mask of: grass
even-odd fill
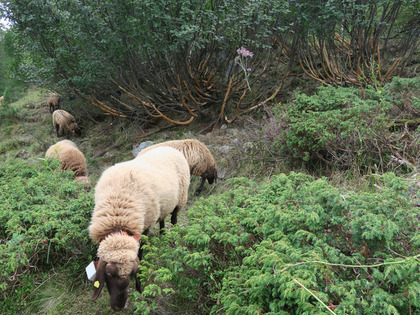
[[[39,106],[44,102],[45,96],[47,92],[45,90],[33,87],[32,86],[23,97],[16,101],[9,104],[9,106],[14,107],[12,108],[20,109],[24,107]]]

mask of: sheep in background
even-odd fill
[[[75,119],[71,114],[64,110],[58,109],[60,110],[55,110],[52,115],[54,129],[55,127],[57,137],[59,137],[60,133],[62,137],[63,136],[65,131],[74,135],[80,136],[81,135],[81,131],[79,127],[75,121]]]
[[[45,155],[45,157],[52,157],[56,158],[60,160],[60,168],[63,170],[70,170],[74,172],[75,178],[82,177],[86,180],[87,176],[87,168],[85,156],[83,154],[77,147],[75,143],[69,140],[62,140],[51,146],[50,146]]]
[[[89,232],[91,239],[99,244],[97,255],[99,259],[94,282],[94,293],[91,300],[97,299],[106,282],[110,297],[110,303],[113,310],[120,310],[124,307],[127,300],[130,278],[138,273],[138,267],[141,257],[139,239],[141,234],[146,234],[158,221],[162,229],[164,225],[164,218],[171,214],[171,224],[177,224],[177,213],[182,210],[187,201],[190,176],[188,164],[184,156],[178,151],[169,147],[159,147],[132,160],[114,165],[103,172],[95,188],[95,204],[89,228]],[[140,280],[136,276],[136,290],[141,291]]]
[[[63,100],[59,94],[55,93],[50,93],[48,96],[47,101],[47,105],[49,108],[50,113],[52,113],[56,110],[61,108],[62,106]]]
[[[144,149],[137,154],[137,157],[157,147],[162,146],[169,146],[174,148],[178,150],[183,153],[188,162],[190,169],[190,175],[201,176],[201,182],[198,188],[195,193],[198,196],[201,192],[203,188],[204,184],[207,178],[208,183],[211,184],[217,179],[217,166],[215,160],[212,155],[208,148],[201,142],[197,140],[193,139],[187,139],[185,140],[174,140],[161,143],[150,146]]]
[[[0,99],[0,103],[1,105],[4,101],[4,96],[1,96]]]

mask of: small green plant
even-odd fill
[[[59,160],[47,160],[34,164],[27,164],[18,160],[14,160],[0,166],[0,227],[0,285],[0,309],[7,309],[12,313],[24,304],[24,297],[34,289],[33,282],[39,271],[49,269],[53,266],[59,267],[70,264],[80,266],[72,269],[82,269],[94,251],[93,246],[88,237],[87,228],[93,203],[93,197],[91,193],[86,193],[82,186],[74,181],[72,172],[59,170]]]
[[[258,314],[264,313],[283,314],[360,314],[402,313],[407,314],[420,307],[419,256],[420,235],[418,230],[420,210],[416,207],[409,196],[407,182],[391,173],[372,178],[373,192],[360,193],[333,188],[325,179],[315,180],[308,175],[292,173],[288,176],[283,174],[272,177],[270,181],[261,185],[244,178],[235,179],[230,182],[230,190],[220,195],[201,200],[188,209],[188,226],[175,226],[161,238],[148,238],[145,247],[146,255],[141,265],[142,280],[146,285],[143,294],[133,293],[137,311],[146,313],[168,311],[190,313]]]

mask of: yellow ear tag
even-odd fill
[[[94,287],[99,288],[100,284],[100,282],[99,281],[95,281],[94,283]]]

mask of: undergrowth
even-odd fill
[[[270,181],[259,185],[249,179],[239,178],[231,181],[229,189],[220,195],[201,200],[188,209],[188,227],[173,227],[162,239],[154,238],[148,240],[146,258],[141,265],[141,279],[148,283],[142,294],[133,293],[138,313],[162,313],[169,309],[191,314],[203,313],[250,314],[326,314],[333,310],[336,314],[411,314],[420,308],[419,257],[420,236],[419,229],[420,211],[409,196],[409,183],[390,173],[373,177],[371,192],[357,193],[332,187],[324,178],[316,180],[308,175],[293,173],[288,176],[282,174],[272,177]]]
[[[276,134],[272,135],[274,146],[280,155],[285,155],[293,160],[306,162],[307,165],[322,164],[341,169],[356,169],[365,174],[372,170],[389,171],[397,170],[401,173],[411,172],[418,167],[419,155],[419,130],[414,128],[420,123],[418,119],[420,114],[418,97],[420,93],[420,81],[416,79],[405,79],[396,78],[391,82],[382,87],[353,88],[335,87],[319,87],[315,95],[308,95],[297,92],[294,100],[284,104],[278,104],[275,109],[275,116],[278,121],[279,127]]]
[[[69,171],[64,172],[59,170],[59,162],[55,160],[42,160],[32,164],[14,160],[0,166],[0,202],[1,206],[0,217],[0,283],[0,309],[6,310],[12,314],[20,307],[24,306],[24,298],[34,289],[33,280],[44,272],[55,266],[68,266],[68,271],[79,273],[94,252],[93,245],[88,237],[87,228],[93,203],[93,195],[85,192],[83,185],[76,183],[73,179],[74,175]]]

